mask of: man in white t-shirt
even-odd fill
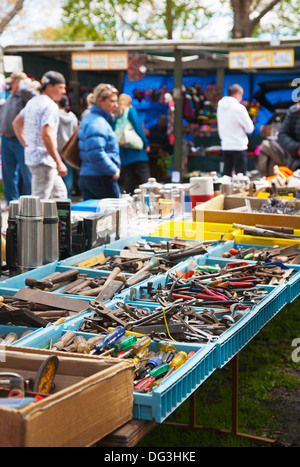
[[[254,126],[252,121],[245,106],[241,104],[243,93],[243,88],[237,84],[233,84],[228,89],[228,96],[223,97],[218,103],[217,112],[218,131],[221,141],[221,145],[224,163],[224,168],[223,175],[232,176],[233,171],[245,174],[247,170],[247,155],[248,139],[247,134],[251,134],[254,130]]]
[[[57,149],[57,133],[59,122],[59,110],[56,102],[60,100],[62,96],[66,91],[66,83],[63,75],[55,71],[48,71],[42,78],[41,82],[42,86],[40,90],[41,94],[31,99],[17,116],[13,122],[13,126],[17,137],[25,149],[25,162],[29,169],[32,175],[32,195],[40,197],[42,199],[67,199],[67,192],[66,187],[62,179],[67,173],[67,169]]]

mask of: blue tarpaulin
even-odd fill
[[[128,94],[133,98],[132,103],[134,107],[138,110],[140,118],[146,129],[155,124],[161,114],[167,115],[168,109],[168,105],[163,105],[156,101],[152,102],[149,98],[138,101],[133,94],[136,90],[148,91],[157,90],[158,93],[165,85],[170,92],[174,87],[174,78],[170,75],[147,75],[142,79],[138,81],[128,81],[128,77],[126,73],[124,80],[123,92]],[[224,74],[224,82],[223,95],[227,95],[227,90],[230,85],[236,83],[240,84],[244,90],[244,100],[252,101],[254,95],[260,88],[259,84],[274,81],[291,81],[295,78],[299,78],[298,74],[294,73],[264,73],[260,72],[250,73],[237,73]],[[182,76],[182,84],[188,86],[201,85],[205,91],[206,85],[215,85],[217,82],[216,74],[211,73],[204,76],[194,75]],[[293,88],[288,89],[273,90],[266,93],[267,99],[273,104],[280,102],[291,102],[293,105],[292,96]],[[272,117],[273,113],[261,105],[255,133],[259,135],[260,126],[266,124]]]

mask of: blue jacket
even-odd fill
[[[91,110],[82,121],[78,135],[79,140],[78,144],[81,163],[80,176],[113,176],[121,166],[118,141],[114,132],[108,120],[111,118],[111,115],[96,105],[92,105]]]
[[[139,119],[138,113],[134,107],[130,107],[128,114],[128,119],[132,124],[136,132],[142,139],[144,143],[144,147],[143,149],[139,150],[135,149],[120,147],[120,152],[122,167],[132,164],[136,162],[145,161],[150,161],[147,154],[144,148],[145,148],[149,146],[149,142],[144,133],[143,128]]]

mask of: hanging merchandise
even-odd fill
[[[147,72],[146,64],[147,60],[145,56],[130,56],[129,54],[128,61],[128,81],[136,81],[140,80],[145,77],[145,76]]]

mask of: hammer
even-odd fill
[[[27,277],[25,280],[25,285],[26,285],[31,288],[38,288],[43,290],[47,288],[50,289],[56,284],[62,282],[70,281],[76,278],[77,277],[79,273],[78,269],[70,269],[70,270],[63,272],[51,279],[38,279]]]

